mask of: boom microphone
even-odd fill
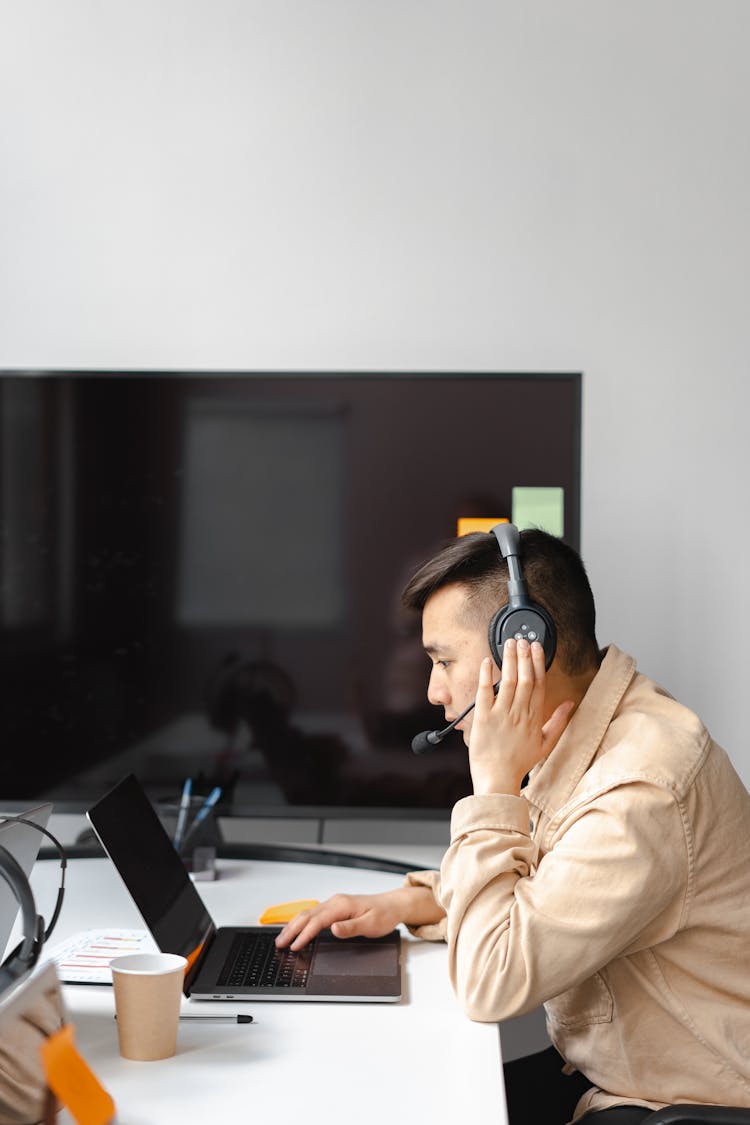
[[[442,730],[424,731],[414,737],[411,744],[411,748],[414,754],[421,754],[437,747],[442,741],[466,716],[475,706],[474,700],[461,714]],[[499,681],[493,685],[493,692],[497,696]]]

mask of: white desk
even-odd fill
[[[111,986],[67,986],[63,990],[80,1050],[116,1101],[119,1125],[168,1125],[202,1121],[217,1123],[264,1121],[320,1123],[343,1118],[365,1125],[382,1125],[390,1116],[441,1125],[463,1120],[506,1125],[498,1026],[473,1023],[460,1012],[447,978],[445,945],[416,941],[405,935],[403,945],[404,997],[398,1004],[362,1004],[266,1002],[239,1003],[183,1002],[191,1012],[251,1011],[256,1022],[249,1025],[180,1024],[177,1056],[158,1062],[133,1062],[119,1058]],[[399,885],[399,875],[364,870],[304,864],[222,860],[217,882],[196,884],[216,923],[253,924],[269,903],[310,897],[322,899],[337,891],[375,892]],[[82,929],[108,926],[144,926],[115,870],[106,859],[73,859],[68,866],[65,902],[52,943]],[[49,917],[59,876],[57,863],[38,861],[31,880],[39,912]]]

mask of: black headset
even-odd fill
[[[516,526],[509,523],[500,523],[493,527],[490,533],[495,535],[503,557],[507,560],[509,572],[508,585],[509,602],[493,616],[489,626],[489,647],[496,666],[501,669],[503,645],[507,639],[526,639],[530,642],[538,641],[542,644],[545,655],[545,665],[548,670],[556,652],[556,630],[553,620],[544,608],[530,600],[519,562],[521,551],[520,535]],[[421,754],[434,748],[465,718],[475,705],[474,700],[454,720],[441,730],[420,732],[412,741],[411,747],[414,754]],[[499,686],[499,681],[493,686],[496,694]]]
[[[36,912],[35,902],[28,881],[22,868],[12,854],[0,845],[0,874],[11,888],[21,908],[23,939],[0,967],[0,993],[35,965],[41,951],[44,939],[44,921]]]
[[[55,927],[63,903],[67,860],[64,849],[59,841],[48,829],[23,816],[0,814],[0,822],[19,822],[37,830],[51,840],[59,853],[61,868],[61,880],[51,921],[45,931],[43,916],[38,915],[29,882],[19,863],[9,851],[0,845],[0,875],[10,886],[20,906],[23,936],[21,941],[0,966],[0,993],[36,964],[43,946]]]
[[[491,534],[495,535],[501,552],[508,565],[508,604],[496,612],[489,624],[489,645],[491,654],[497,667],[501,668],[504,642],[509,639],[539,641],[544,649],[546,669],[550,667],[555,655],[557,642],[556,628],[550,615],[542,606],[530,600],[527,587],[520,567],[521,543],[518,527],[510,523],[499,523],[492,528]]]

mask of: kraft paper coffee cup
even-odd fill
[[[113,959],[110,964],[113,982],[120,1054],[126,1059],[148,1061],[169,1058],[175,1054],[184,975],[187,964],[186,958],[174,954],[154,953],[127,955]]]

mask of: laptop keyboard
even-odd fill
[[[218,981],[219,986],[233,988],[248,987],[304,988],[308,978],[313,953],[310,947],[297,952],[276,949],[273,933],[263,934],[238,934],[234,939]]]

